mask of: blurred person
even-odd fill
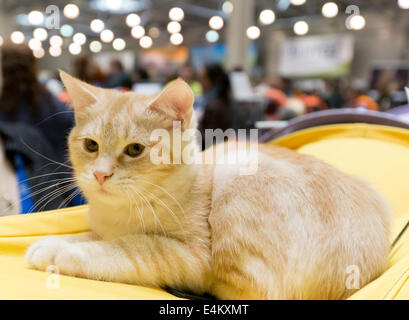
[[[75,187],[66,166],[61,165],[57,162],[53,163],[48,160],[54,158],[54,153],[49,143],[42,133],[36,128],[26,124],[20,123],[9,123],[0,121],[0,216],[11,215],[23,213],[29,213],[46,210],[51,210],[73,204],[69,201],[72,191]]]
[[[329,109],[325,101],[314,91],[311,92],[308,92],[305,94],[300,95],[298,98],[303,101],[304,105],[305,103],[307,113]]]
[[[114,60],[110,62],[110,69],[109,76],[107,82],[107,86],[110,88],[125,88],[131,90],[132,88],[132,81],[129,75],[126,73],[122,64],[119,60]]]
[[[205,129],[220,129],[225,130],[232,127],[232,107],[231,90],[229,77],[223,68],[223,67],[217,64],[213,64],[205,67],[200,74],[200,80],[203,90],[202,104],[203,112],[199,122],[199,129],[202,134],[202,139],[205,139]],[[203,141],[202,147],[206,147]]]
[[[60,165],[54,163],[50,163],[47,159],[53,158],[53,152],[51,147],[45,138],[39,130],[31,126],[21,123],[8,123],[0,120],[0,216],[34,212],[40,207],[44,210],[57,209],[59,205],[63,206],[66,198],[64,198],[66,188],[71,181],[70,179],[62,179],[67,176]],[[2,60],[0,57],[0,96],[2,96],[3,83]],[[62,185],[65,189],[57,189]],[[57,179],[61,184],[54,183]],[[7,56],[7,46],[6,48],[6,58]]]
[[[76,77],[93,85],[102,87],[105,86],[106,79],[100,67],[99,66],[90,55],[83,55],[75,59],[74,64],[74,73]]]
[[[179,69],[179,77],[180,77],[189,85],[193,92],[195,96],[196,97],[201,96],[203,92],[202,87],[199,81],[196,80],[195,70],[191,67],[186,65]]]
[[[328,81],[325,83],[326,87],[326,91],[323,96],[323,98],[328,106],[329,109],[335,109],[342,108],[344,107],[346,102],[343,93],[342,95],[341,85],[339,80],[331,80],[333,81]]]
[[[31,50],[26,45],[4,44],[2,52],[3,91],[0,100],[0,120],[5,122],[14,123],[24,123],[38,128],[48,140],[54,152],[54,156],[53,160],[60,162],[65,162],[67,158],[66,155],[67,136],[74,123],[74,119],[72,110],[70,110],[43,86],[38,79],[38,71],[37,60],[33,55]]]
[[[379,106],[377,102],[365,93],[362,92],[358,94],[358,95],[354,100],[353,108],[363,108],[374,111],[378,111],[379,110]]]
[[[132,91],[137,93],[146,94],[154,94],[159,93],[162,89],[163,87],[161,83],[151,81],[148,71],[145,68],[141,67],[136,67],[133,74],[133,82]]]

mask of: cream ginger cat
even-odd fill
[[[62,274],[93,279],[158,287],[169,287],[201,294],[207,292],[221,299],[339,299],[348,297],[358,288],[347,285],[351,265],[356,271],[360,288],[382,273],[387,266],[390,209],[385,200],[367,184],[316,159],[283,148],[258,146],[258,166],[255,174],[241,175],[237,165],[217,164],[152,164],[150,153],[157,143],[149,138],[155,129],[167,129],[172,138],[172,121],[180,121],[183,133],[195,127],[196,122],[192,107],[193,95],[188,85],[181,80],[173,81],[158,95],[143,95],[93,87],[61,71],[61,76],[71,98],[76,118],[76,125],[69,136],[69,150],[77,182],[88,200],[90,233],[77,236],[45,238],[33,244],[26,253],[26,260],[33,269],[44,270],[54,264]],[[189,141],[182,141],[182,148],[196,139],[192,134]],[[192,157],[203,157],[198,150],[192,149]],[[176,156],[169,147],[171,159]]]

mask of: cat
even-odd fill
[[[190,88],[181,78],[171,82],[159,94],[145,95],[95,87],[79,80],[62,71],[61,77],[70,97],[75,113],[76,124],[69,136],[69,152],[77,182],[89,202],[88,220],[91,232],[67,237],[49,237],[32,244],[26,252],[25,259],[30,267],[41,270],[55,264],[61,274],[99,280],[155,287],[168,287],[197,294],[209,293],[219,299],[344,299],[378,276],[387,268],[388,262],[391,209],[386,200],[364,181],[346,174],[319,160],[284,148],[260,145],[257,152],[258,166],[255,174],[241,175],[238,165],[211,163],[153,164],[149,155],[156,144],[149,137],[155,129],[166,129],[172,138],[172,123],[179,120],[181,130],[186,134],[198,124],[192,108],[194,97]],[[232,142],[206,149],[202,154],[197,148],[192,151],[193,157],[201,157]],[[182,147],[196,139],[192,133],[189,141],[184,141]],[[356,277],[351,286],[350,276]],[[170,149],[171,158],[175,156]]]

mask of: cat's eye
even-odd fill
[[[85,139],[84,142],[84,146],[87,151],[92,153],[93,152],[97,152],[99,148],[98,143],[95,141],[91,139]]]
[[[124,153],[129,156],[134,158],[140,155],[144,149],[145,148],[144,146],[140,144],[134,143],[135,144],[130,144],[125,148]]]

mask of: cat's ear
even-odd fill
[[[70,98],[71,104],[75,111],[77,116],[85,112],[86,108],[96,103],[99,90],[101,89],[86,83],[76,78],[61,70],[59,70],[61,79],[63,83],[67,90],[68,94]]]
[[[162,91],[150,105],[150,109],[160,113],[164,114],[172,120],[177,121],[181,121],[184,126],[189,124],[192,116],[194,99],[194,95],[191,89],[188,84],[184,81],[182,79],[178,78],[167,85]]]

